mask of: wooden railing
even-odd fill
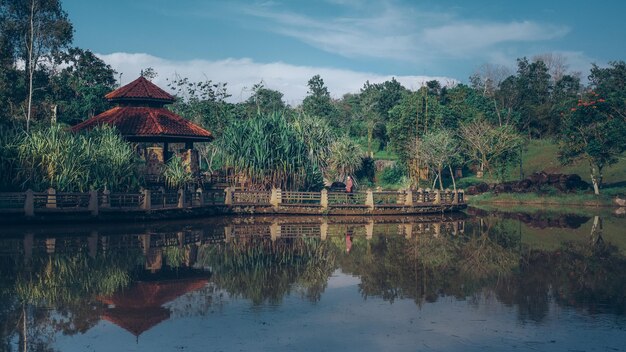
[[[267,205],[271,204],[270,201],[273,192],[265,191],[234,191],[233,194],[232,204],[244,204]]]
[[[350,193],[321,191],[315,192],[283,191],[276,189],[269,191],[241,191],[229,187],[224,190],[175,191],[162,189],[154,191],[146,190],[136,193],[112,193],[106,190],[102,192],[92,191],[85,193],[71,192],[57,192],[51,189],[46,192],[0,193],[0,212],[20,212],[22,209],[27,216],[32,216],[35,212],[61,210],[87,210],[96,216],[99,211],[116,210],[141,210],[148,211],[160,209],[199,207],[220,205],[230,207],[239,205],[261,207],[272,207],[277,210],[282,207],[281,213],[289,213],[289,207],[307,206],[320,208],[319,213],[335,209],[348,209],[364,208],[374,212],[378,209],[387,211],[392,208],[411,207],[442,206],[464,204],[464,191],[453,192],[449,190],[443,191],[436,190],[396,191],[375,192],[371,191]]]
[[[313,205],[320,205],[321,199],[321,192],[307,192],[285,191],[281,191],[281,204],[290,204]]]

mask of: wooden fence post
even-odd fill
[[[32,190],[28,189],[26,192],[26,195],[24,207],[25,216],[30,217],[34,216],[34,195]]]
[[[56,190],[53,188],[49,188],[47,192],[47,199],[46,208],[53,208],[51,209],[57,208],[57,203]]]
[[[89,198],[88,209],[91,213],[92,216],[98,216],[99,212],[98,201],[98,192],[99,191],[91,189],[89,193]]]
[[[321,193],[320,202],[321,207],[323,211],[329,210],[328,209],[328,193],[327,189],[322,189]]]
[[[424,194],[424,190],[422,188],[418,188],[417,192],[418,192],[416,201],[418,202],[416,203],[422,203],[424,198],[423,196]]]
[[[436,190],[435,193],[435,197],[434,204],[440,204],[441,202],[441,194],[440,190]]]

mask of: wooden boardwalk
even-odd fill
[[[45,192],[0,193],[0,222],[24,222],[87,221],[135,221],[184,218],[226,214],[287,214],[310,215],[410,215],[440,213],[456,211],[466,207],[463,191],[432,191],[427,189],[377,192],[371,191],[352,193],[322,191],[318,192],[303,192],[274,190],[264,191],[236,190],[232,187],[224,190],[168,191],[164,190],[154,191],[146,190],[136,193],[117,193],[92,191],[85,193],[62,193],[51,189]]]

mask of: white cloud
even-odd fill
[[[538,42],[564,37],[571,30],[565,26],[526,21],[498,22],[460,18],[453,13],[423,11],[414,6],[408,6],[386,1],[380,2],[363,2],[358,7],[348,0],[327,0],[339,6],[343,6],[349,9],[350,16],[337,16],[315,17],[291,11],[282,10],[280,6],[260,7],[244,6],[239,11],[261,21],[261,29],[294,38],[316,48],[350,58],[361,57],[390,59],[421,64],[431,63],[437,59],[469,55],[486,58],[502,44],[512,44],[520,42]]]
[[[446,52],[461,55],[486,49],[501,43],[510,42],[524,42],[548,40],[561,37],[568,33],[569,29],[563,26],[544,25],[528,21],[522,22],[498,23],[480,23],[476,24],[466,23],[461,23],[446,25],[434,28],[429,28],[424,30],[424,41]]]
[[[97,55],[118,72],[122,74],[122,84],[128,83],[138,77],[141,70],[151,66],[159,74],[153,82],[167,90],[167,79],[173,79],[177,73],[180,77],[186,77],[193,81],[200,81],[209,79],[215,82],[226,82],[232,101],[242,101],[251,95],[249,89],[255,84],[263,80],[266,87],[277,90],[283,93],[285,102],[294,105],[298,105],[307,94],[307,83],[310,78],[317,74],[321,76],[333,97],[340,98],[344,94],[358,92],[365,82],[378,83],[389,80],[393,77],[406,87],[414,90],[419,88],[427,81],[437,79],[443,84],[452,84],[458,81],[448,77],[414,76],[407,75],[403,76],[380,75],[371,73],[323,67],[297,66],[281,62],[265,63],[259,63],[247,58],[239,59],[229,59],[214,61],[203,60],[173,61],[142,53],[113,53]]]

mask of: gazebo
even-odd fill
[[[117,106],[72,127],[72,131],[76,132],[84,130],[89,130],[100,125],[110,125],[115,127],[125,139],[138,145],[157,144],[162,144],[162,148],[158,147],[138,148],[139,153],[146,161],[148,166],[147,174],[158,174],[161,164],[171,157],[170,144],[184,144],[184,148],[178,151],[192,166],[192,171],[197,172],[198,159],[197,154],[193,149],[193,143],[200,142],[210,142],[213,138],[210,132],[168,110],[163,106],[174,102],[175,98],[145,78],[140,77],[130,83],[107,94],[105,98]]]

